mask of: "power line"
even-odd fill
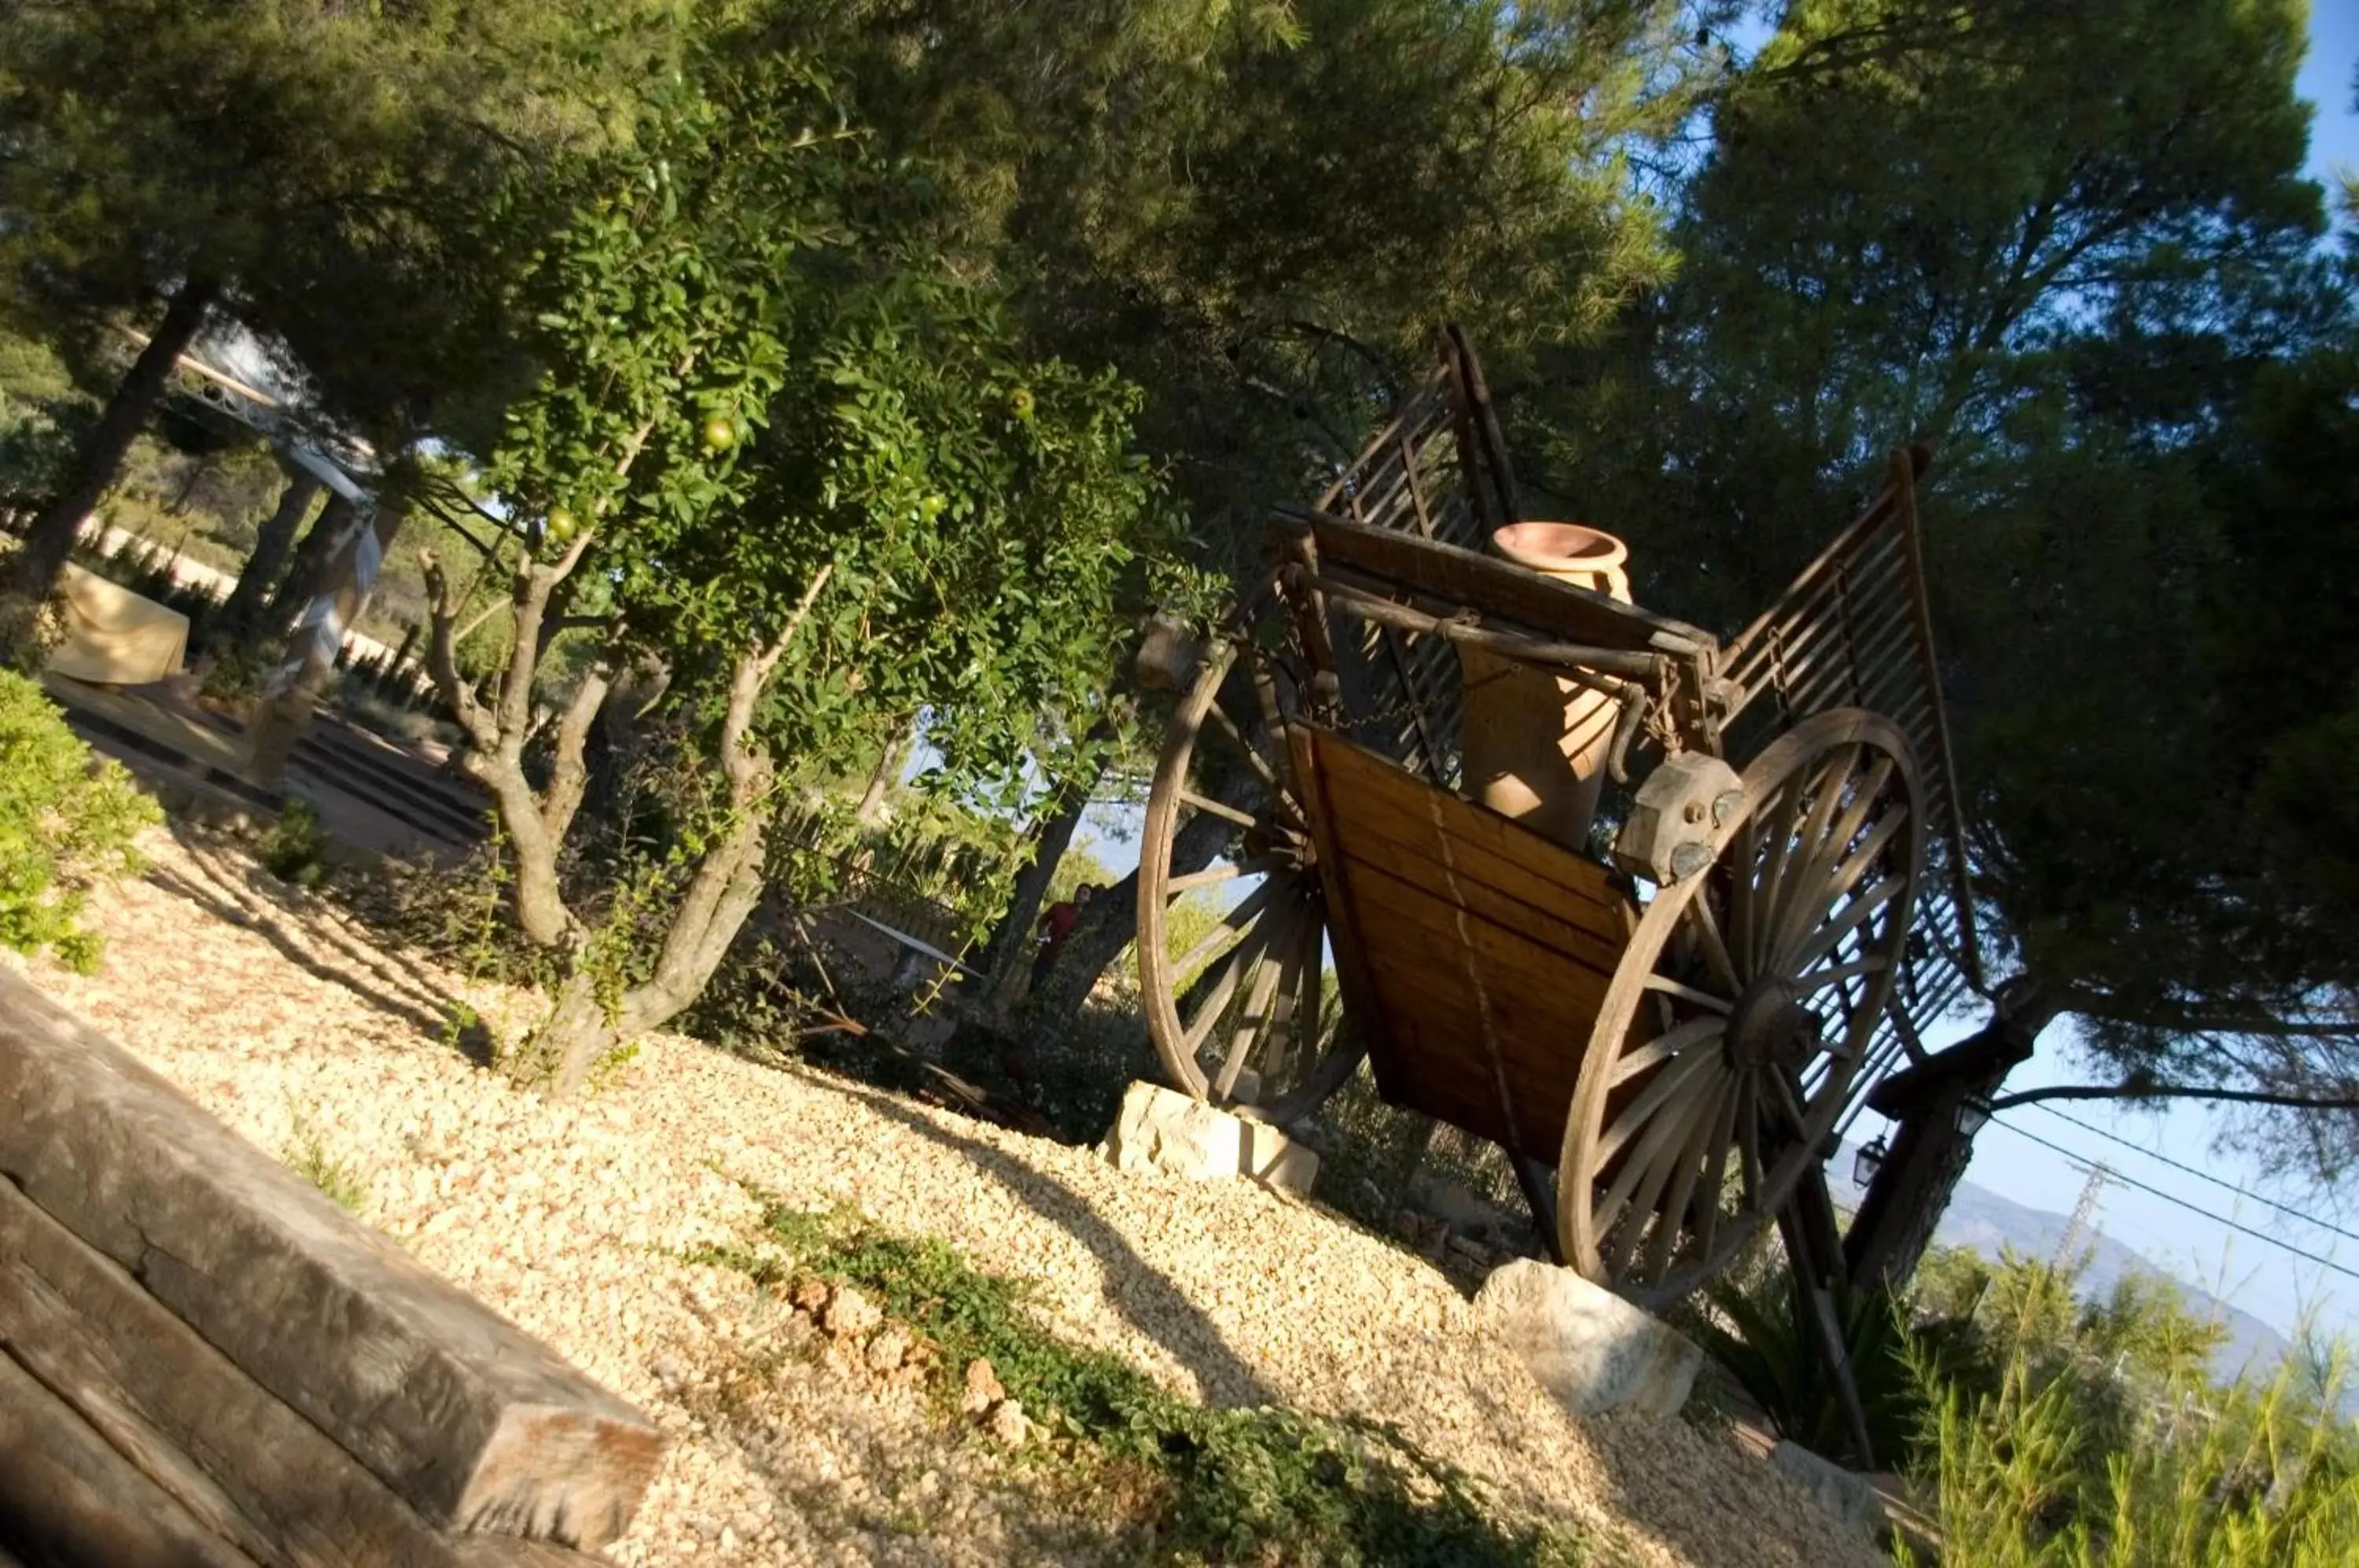
[[[2034,1102],[2032,1106],[2092,1134],[2136,1151],[2161,1163],[2204,1181],[2247,1200],[2266,1206],[2303,1223],[2327,1230],[2344,1239],[2359,1243],[2359,1235],[2336,1225],[2252,1192],[2205,1171],[2056,1109],[2045,1103]]]
[[[2220,1214],[2131,1177],[2115,1172],[2113,1181],[2176,1205],[2238,1233],[2279,1248],[2294,1256],[2358,1281],[2359,1272],[2271,1235]],[[2076,1153],[2015,1124],[1994,1117],[1992,1123],[2071,1160],[2081,1158]]]

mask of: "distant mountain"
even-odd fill
[[[2081,1246],[2093,1253],[2081,1284],[2083,1296],[2106,1297],[2122,1278],[2136,1275],[2166,1279],[2180,1289],[2192,1312],[2222,1322],[2228,1336],[2214,1359],[2215,1373],[2224,1382],[2247,1370],[2265,1377],[2293,1346],[2270,1325],[2221,1300],[2104,1234],[2101,1225]],[[1934,1234],[1939,1245],[1966,1247],[1995,1260],[2008,1247],[2022,1255],[2051,1258],[2064,1237],[2070,1216],[2021,1204],[1970,1181],[1962,1182]],[[1849,1186],[1853,1150],[1847,1146],[1829,1171],[1837,1203],[1848,1206],[1858,1202],[1859,1192]]]

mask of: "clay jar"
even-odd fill
[[[1604,770],[1619,705],[1614,699],[1575,682],[1469,647],[1460,648],[1464,686],[1463,781],[1467,796],[1564,844],[1583,850],[1603,787]],[[1579,524],[1534,520],[1495,529],[1491,541],[1495,551],[1517,566],[1629,604],[1626,545],[1610,534]]]

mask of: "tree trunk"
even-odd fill
[[[33,522],[21,547],[12,589],[19,598],[36,605],[45,603],[55,588],[82,525],[116,479],[130,447],[147,422],[179,358],[193,340],[222,288],[218,279],[193,274],[183,281],[156,332],[114,391],[101,417],[82,443],[70,478]]]
[[[332,493],[298,546],[282,577],[260,590],[270,594],[254,635],[258,638],[282,634],[324,585],[326,570],[336,543],[350,520],[354,503],[339,494]]]
[[[600,1062],[609,1057],[622,1036],[619,1025],[598,995],[594,977],[581,969],[578,963],[560,987],[554,1009],[534,1038],[536,1051],[559,1095],[570,1096],[582,1091]]]
[[[1035,831],[1033,858],[1016,876],[1008,904],[992,932],[978,965],[987,976],[988,993],[995,1006],[1013,1006],[1018,976],[1024,975],[1032,947],[1029,942],[1049,887],[1088,805],[1089,789],[1070,784],[1059,796]]]
[[[890,789],[897,779],[914,733],[914,721],[906,719],[895,725],[856,809],[855,821],[863,828],[873,828],[881,820],[886,800]]]
[[[2021,978],[2001,987],[1990,1020],[1973,1036],[1882,1083],[1869,1097],[1869,1106],[1897,1120],[1886,1159],[1874,1176],[1844,1241],[1844,1269],[1854,1285],[1901,1287],[1912,1277],[1972,1156],[1972,1138],[1959,1127],[1960,1112],[1969,1100],[1985,1100],[2015,1068],[2032,1056],[2038,1035],[2063,1010],[2061,994]]]
[[[310,472],[298,468],[290,472],[288,482],[273,514],[261,527],[255,547],[239,574],[235,586],[204,638],[208,647],[216,649],[245,647],[271,593],[283,574],[302,520],[323,485]]]
[[[1081,914],[1041,985],[1027,997],[1018,1014],[1017,1033],[1045,1040],[1062,1039],[1106,968],[1136,938],[1139,873],[1135,870],[1110,890],[1093,898]],[[1203,869],[1226,848],[1236,829],[1208,811],[1198,815],[1182,827],[1173,846],[1172,872],[1181,876]]]
[[[374,546],[381,563],[407,518],[408,502],[397,494],[382,500],[366,528],[352,532],[325,565],[323,593],[332,595],[326,619],[299,637],[294,651],[298,665],[285,690],[259,704],[249,725],[248,778],[276,788],[310,719],[329,673],[338,664],[344,635],[355,626],[372,597],[376,576],[364,572],[364,547]]]

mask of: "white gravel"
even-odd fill
[[[1332,1215],[1242,1182],[1206,1185],[1113,1169],[1086,1151],[1036,1140],[813,1073],[760,1068],[677,1036],[650,1037],[618,1079],[585,1104],[554,1104],[470,1066],[444,1042],[446,1007],[463,998],[512,1037],[535,1018],[537,1000],[385,952],[323,900],[287,891],[233,847],[155,836],[151,877],[100,894],[93,913],[111,943],[102,973],[82,978],[36,964],[36,979],[265,1149],[282,1153],[307,1138],[366,1185],[364,1217],[662,1422],[676,1443],[636,1523],[609,1554],[620,1563],[899,1563],[1115,1561],[1124,1550],[1103,1524],[1044,1508],[988,1443],[929,1421],[921,1394],[838,1358],[781,1353],[807,1325],[738,1274],[678,1260],[699,1246],[747,1241],[758,1212],[743,1181],[812,1208],[848,1203],[891,1227],[945,1237],[982,1266],[1032,1280],[1051,1325],[1075,1341],[1120,1352],[1175,1389],[1217,1404],[1277,1403],[1395,1421],[1421,1447],[1490,1481],[1504,1506],[1608,1540],[1646,1565],[1867,1567],[1884,1559],[1734,1443],[1679,1422],[1576,1421],[1560,1412],[1506,1352],[1472,1331],[1467,1302],[1433,1266]]]

